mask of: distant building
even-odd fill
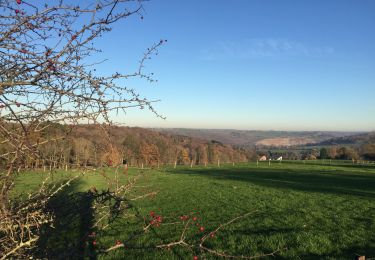
[[[259,160],[260,161],[266,161],[267,159],[268,158],[264,155],[260,157]]]

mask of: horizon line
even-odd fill
[[[151,129],[178,129],[199,130],[227,130],[234,131],[232,130],[239,131],[249,131],[270,132],[331,132],[356,133],[366,133],[375,132],[375,128],[374,130],[284,130],[278,129],[280,130],[274,129],[246,129],[226,128],[208,128],[202,127],[203,128],[192,127],[160,127],[140,126],[128,126],[131,127],[137,127]]]

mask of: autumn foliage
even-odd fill
[[[142,164],[146,167],[155,167],[176,163],[179,165],[195,165],[216,164],[219,160],[223,163],[244,162],[254,158],[254,151],[236,148],[229,145],[224,145],[220,143],[183,136],[172,135],[141,128],[135,128],[116,126],[107,127],[107,133],[111,141],[111,146],[108,145],[108,137],[101,134],[101,126],[97,125],[88,125],[66,126],[55,125],[53,131],[51,127],[45,134],[51,137],[55,135],[60,135],[67,131],[71,134],[63,140],[57,141],[58,145],[52,145],[48,144],[41,146],[40,150],[46,158],[50,158],[54,168],[64,168],[66,164],[70,168],[76,168],[82,166],[87,166],[96,167],[122,164],[125,159],[130,166],[140,167]],[[33,164],[27,165],[30,169],[37,165]],[[45,165],[49,166],[49,161],[44,161]],[[43,167],[40,163],[37,168]]]

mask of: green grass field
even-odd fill
[[[165,244],[179,239],[185,223],[180,220],[181,215],[197,216],[199,225],[189,225],[186,234],[186,241],[193,245],[199,244],[200,238],[221,224],[251,211],[250,215],[227,226],[208,239],[205,244],[209,248],[232,255],[255,256],[281,249],[271,258],[282,259],[353,259],[356,254],[375,258],[375,167],[370,165],[354,165],[347,163],[327,165],[327,162],[305,163],[274,163],[262,162],[257,167],[256,163],[232,166],[191,168],[185,167],[145,170],[130,169],[130,176],[143,175],[128,198],[154,191],[158,192],[155,197],[129,201],[131,207],[125,212],[126,216],[119,216],[104,230],[96,234],[97,245],[92,245],[92,239],[85,240],[81,238],[93,231],[91,227],[95,219],[92,213],[90,198],[86,195],[89,187],[95,186],[99,189],[105,186],[105,180],[95,172],[82,177],[49,204],[56,216],[55,228],[46,228],[35,252],[36,256],[46,255],[50,258],[57,258],[71,252],[73,257],[83,256],[104,259],[192,259],[195,254],[201,259],[214,259],[219,258],[195,248],[176,246],[169,249],[155,249],[155,245]],[[24,174],[18,181],[16,195],[34,189],[43,174],[35,173]],[[161,227],[152,226],[146,233],[143,232],[144,218],[148,218],[150,210],[164,217]],[[125,248],[120,248],[107,253],[101,251],[114,245],[118,239],[125,244]],[[54,181],[64,178],[65,172],[56,172]],[[126,182],[129,177],[121,174],[121,181]],[[206,228],[203,232],[199,230],[200,225]],[[109,168],[107,174],[114,176]]]

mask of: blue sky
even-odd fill
[[[160,39],[167,39],[168,43],[161,47],[159,54],[146,64],[146,71],[155,73],[158,83],[152,84],[142,81],[124,82],[149,99],[162,99],[154,107],[168,119],[162,120],[144,110],[129,110],[125,116],[120,116],[116,120],[131,126],[158,127],[217,128],[277,130],[375,130],[375,1],[342,0],[304,1],[237,0],[233,1],[170,1],[152,0],[144,4],[144,19],[134,16],[117,24],[111,33],[104,36],[98,43],[103,52],[100,56],[110,60],[100,67],[104,74],[113,71],[133,71],[145,50]]]

